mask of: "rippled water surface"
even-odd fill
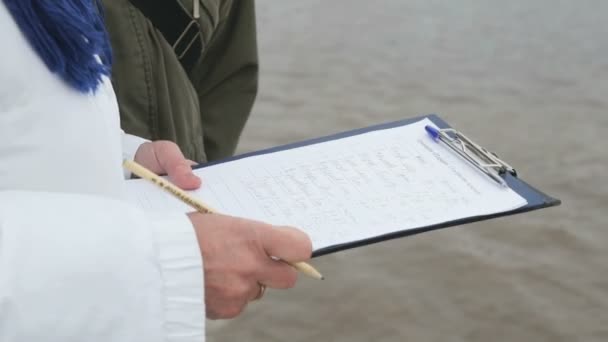
[[[497,152],[516,167],[527,181],[564,201],[561,207],[429,233],[318,258],[313,263],[329,277],[322,283],[303,278],[295,289],[288,291],[268,291],[263,301],[252,305],[238,320],[209,323],[209,341],[608,341],[608,155],[607,148],[608,112],[608,2],[587,0],[486,1],[390,0],[278,1],[258,0],[258,29],[262,72],[259,97],[239,147],[242,152],[432,112]]]

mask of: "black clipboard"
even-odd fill
[[[501,175],[511,189],[527,200],[528,204],[514,210],[488,215],[474,216],[427,226],[399,231],[360,240],[330,246],[315,250],[312,257],[316,257],[384,241],[413,235],[435,230],[506,216],[527,212],[560,205],[562,201],[544,193],[530,185],[512,173],[506,173]],[[243,154],[228,158],[195,166],[194,168],[202,168],[259,155],[266,154],[339,139],[375,131],[403,126],[428,118],[439,128],[444,129],[452,128],[449,124],[435,114],[421,116],[352,130],[317,138],[302,141]]]

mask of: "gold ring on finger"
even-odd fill
[[[259,291],[257,295],[253,300],[254,301],[260,300],[264,295],[266,290],[266,285],[259,283],[258,282],[259,287]]]

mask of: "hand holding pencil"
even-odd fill
[[[273,288],[288,288],[294,286],[296,279],[295,269],[317,279],[323,278],[310,264],[302,262],[289,262],[309,259],[312,248],[308,237],[302,232],[296,229],[284,227],[276,227],[260,222],[222,215],[199,200],[135,162],[125,161],[123,166],[134,174],[155,184],[198,211],[188,215],[194,226],[204,260],[207,313],[209,318],[230,318],[239,314],[249,301],[259,299],[267,286]],[[282,258],[277,260],[274,256]]]

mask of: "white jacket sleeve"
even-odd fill
[[[178,214],[151,218],[138,209],[120,201],[82,195],[15,191],[0,191],[0,342],[40,341],[52,342],[85,341],[93,342],[142,341],[152,342],[171,341],[204,341],[204,323],[205,317],[202,262],[194,230],[186,215]]]
[[[134,160],[135,155],[140,145],[146,142],[149,142],[149,140],[130,134],[128,134],[122,131],[122,141],[123,155],[123,159]]]

